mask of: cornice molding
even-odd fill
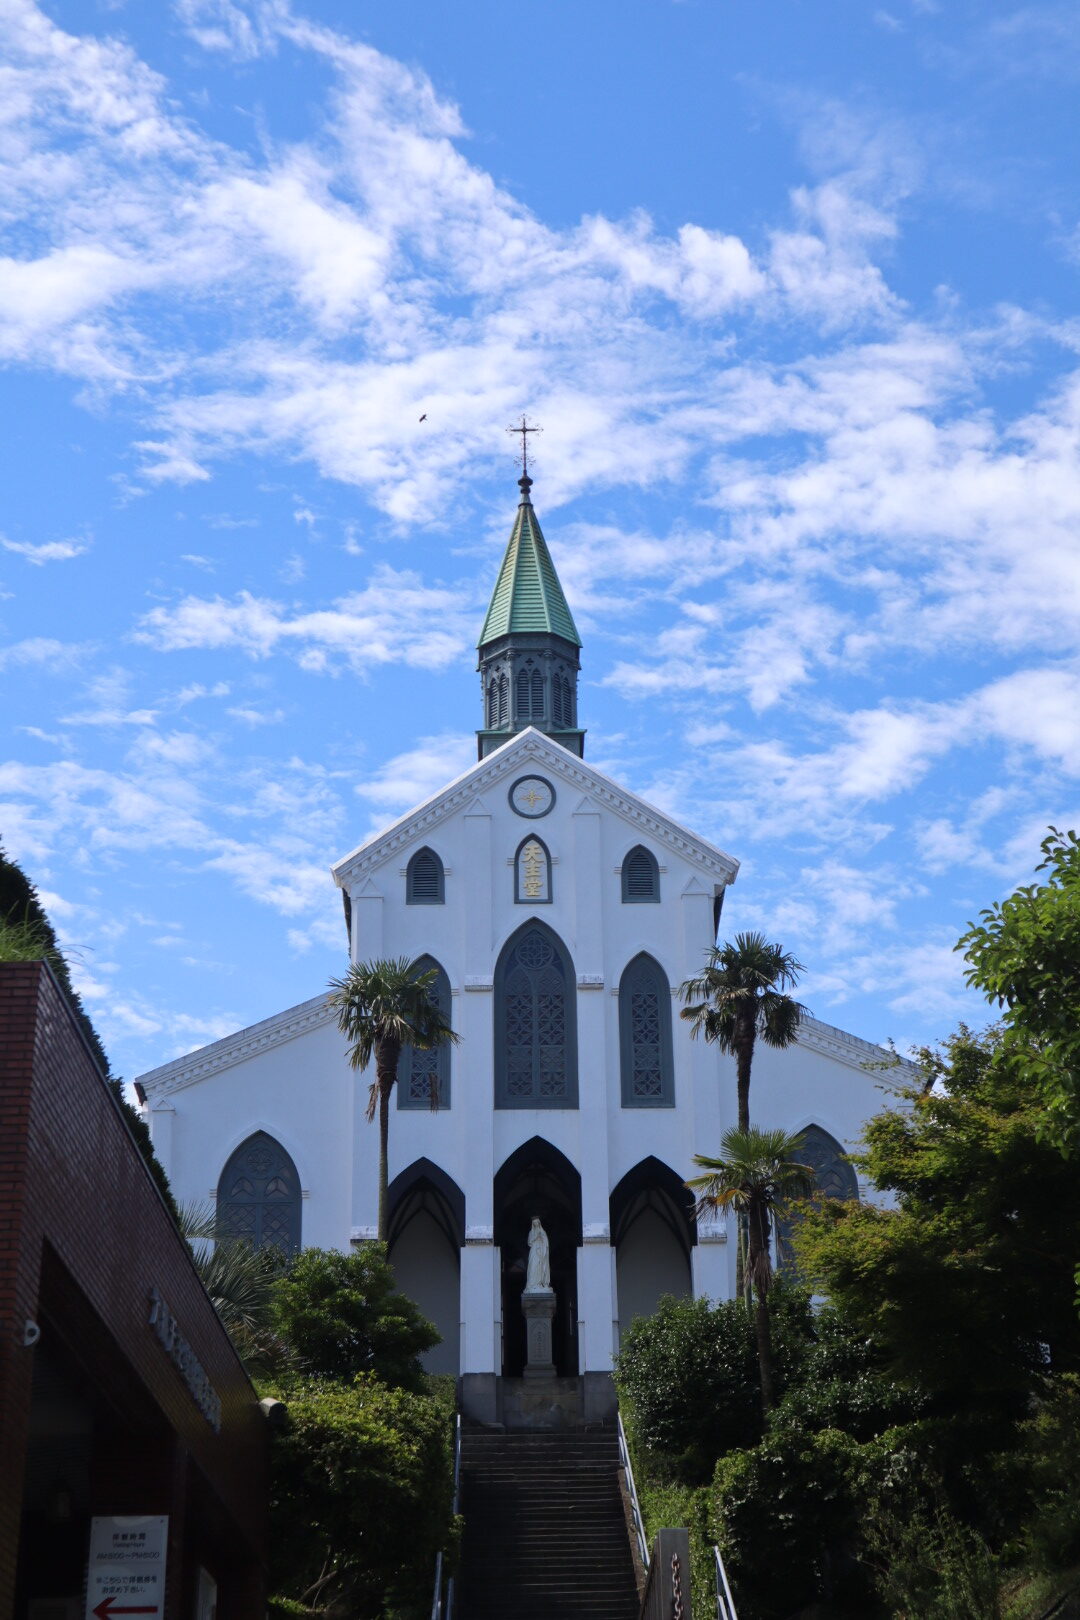
[[[297,1037],[334,1022],[334,1016],[324,993],[313,998],[139,1076],[138,1080],[151,1100],[166,1096],[206,1079],[255,1055],[284,1044]]]
[[[865,1074],[870,1074],[887,1084],[891,1076],[898,1083],[903,1084],[915,1078],[918,1072],[914,1064],[883,1047],[809,1016],[804,1016],[800,1022],[798,1032],[798,1044],[838,1061]]]
[[[725,885],[734,882],[740,863],[700,838],[536,730],[529,727],[428,800],[361,845],[330,868],[336,885],[350,888],[370,872],[393,858],[397,851],[473,803],[477,796],[497,786],[505,777],[519,770],[524,761],[545,767],[567,787],[579,789]]]

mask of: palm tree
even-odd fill
[[[178,1207],[178,1226],[191,1251],[199,1276],[238,1353],[251,1370],[265,1370],[288,1361],[289,1350],[273,1332],[273,1308],[276,1286],[286,1267],[288,1257],[272,1245],[257,1250],[247,1239],[224,1236],[219,1228],[214,1204],[192,1202]]]
[[[770,1238],[775,1208],[791,1198],[811,1195],[815,1184],[812,1170],[794,1159],[802,1138],[780,1130],[734,1129],[723,1134],[720,1158],[695,1155],[694,1163],[707,1173],[685,1183],[698,1197],[698,1209],[731,1209],[745,1219],[748,1230],[747,1278],[756,1295],[755,1328],[763,1411],[769,1411],[774,1404],[772,1351],[768,1298],[773,1278]]]
[[[736,1059],[739,1132],[750,1131],[750,1080],[755,1044],[758,1036],[770,1047],[783,1048],[795,1041],[799,1024],[807,1009],[784,992],[797,984],[803,964],[776,944],[769,943],[762,933],[738,933],[733,942],[709,950],[702,974],[684,982],[679,991],[685,1004],[680,1015],[691,1024],[692,1037],[700,1034]]]
[[[388,1145],[390,1097],[397,1079],[400,1056],[404,1045],[428,1051],[459,1041],[434,997],[436,970],[423,971],[418,962],[403,958],[353,963],[343,978],[330,980],[329,1004],[336,1012],[339,1027],[350,1043],[349,1062],[354,1069],[365,1069],[374,1056],[376,1074],[369,1091],[366,1117],[370,1123],[378,1113],[379,1129],[378,1238],[385,1243],[388,1238]],[[433,1110],[438,1108],[437,1086],[433,1079],[431,1101]]]

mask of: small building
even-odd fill
[[[141,1613],[149,1620],[213,1620],[214,1609],[237,1620],[260,1620],[265,1613],[267,1438],[258,1400],[109,1085],[98,1069],[52,972],[42,963],[0,964],[0,1615],[18,1620],[82,1620],[85,1614]],[[127,1585],[86,1589],[91,1531],[114,1538]]]

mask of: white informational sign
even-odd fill
[[[85,1620],[110,1620],[114,1617],[143,1617],[147,1620],[161,1620],[164,1606],[168,1517],[163,1516],[92,1517],[89,1555]]]

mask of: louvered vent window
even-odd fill
[[[408,864],[406,879],[406,904],[442,904],[444,900],[444,874],[443,865],[437,854],[428,847],[416,852]]]
[[[499,679],[498,702],[498,714],[497,725],[506,725],[508,718],[508,707],[509,681],[506,674],[502,674]]]
[[[498,685],[493,677],[489,682],[487,688],[487,718],[486,723],[489,729],[497,724]]]
[[[515,691],[517,718],[520,723],[544,719],[544,678],[541,671],[528,665],[516,675]]]
[[[640,844],[627,854],[622,864],[622,903],[658,903],[660,898],[659,885],[659,870],[655,857]]]

